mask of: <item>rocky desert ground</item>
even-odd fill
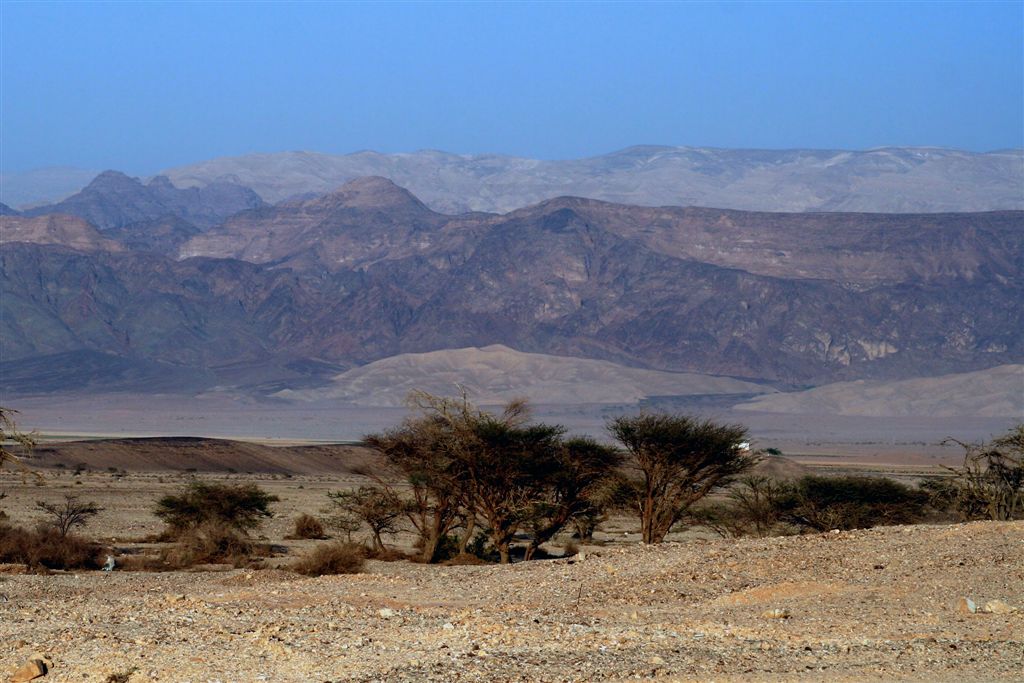
[[[25,574],[19,565],[0,568],[0,672],[5,678],[36,656],[50,662],[44,681],[217,682],[280,681],[786,681],[883,680],[952,681],[1022,680],[1024,655],[1024,522],[901,527],[781,538],[732,540],[687,532],[656,548],[638,545],[634,521],[617,518],[575,556],[503,566],[434,566],[370,560],[361,574],[308,578],[287,571],[292,558],[319,541],[285,541],[295,514],[319,511],[327,491],[357,484],[359,473],[312,471],[296,475],[257,471],[208,475],[225,481],[255,481],[282,499],[260,533],[281,549],[264,570],[206,566],[200,571]],[[5,470],[0,478],[4,509],[18,522],[31,523],[35,500],[57,500],[70,490],[107,507],[85,532],[123,553],[139,549],[161,523],[149,513],[154,498],[179,486],[192,473],[166,470],[115,472],[93,466],[77,478],[66,468],[45,467],[43,486]]]

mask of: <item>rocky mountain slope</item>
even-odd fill
[[[215,181],[198,188],[178,189],[165,176],[158,176],[145,183],[116,171],[105,171],[96,177],[81,191],[55,204],[40,206],[27,210],[25,215],[34,216],[59,213],[78,216],[88,221],[101,230],[119,229],[129,225],[175,216],[204,229],[216,225],[237,212],[262,206],[262,200],[250,189],[231,182]]]
[[[503,344],[518,351],[605,360],[646,369],[754,378],[788,385],[866,378],[898,379],[985,368],[1023,360],[1024,212],[931,215],[771,214],[702,209],[633,207],[564,197],[506,214],[443,215],[432,211],[405,190],[380,177],[358,180],[324,197],[244,211],[221,225],[181,242],[188,230],[146,233],[145,251],[86,251],[55,245],[49,237],[5,245],[2,256],[3,360],[9,377],[26,376],[18,364],[49,356],[70,364],[79,352],[101,353],[145,365],[117,371],[129,379],[147,376],[156,363],[179,367],[184,386],[206,381],[273,390],[311,388],[345,369],[400,354]],[[133,244],[118,227],[103,234]],[[180,244],[180,260],[164,255]]]
[[[591,158],[551,161],[496,155],[459,155],[433,151],[386,155],[370,151],[338,156],[308,152],[287,152],[215,159],[162,172],[179,187],[202,187],[224,179],[250,187],[269,203],[307,193],[326,193],[352,178],[375,175],[386,177],[409,190],[439,212],[490,211],[505,212],[564,194],[642,206],[701,206],[775,212],[831,211],[904,213],[981,211],[1024,208],[1024,150],[977,153],[935,148],[887,148],[864,151],[814,150],[737,150],[691,147],[638,146]]]
[[[123,251],[122,245],[115,240],[105,237],[93,225],[78,217],[61,214],[54,214],[29,218],[12,215],[0,215],[0,244],[16,242],[59,245],[81,251]]]

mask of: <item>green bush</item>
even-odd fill
[[[922,519],[929,500],[928,494],[920,489],[915,489],[890,479],[880,477],[850,476],[831,477],[823,476],[806,476],[797,482],[794,492],[793,507],[785,515],[791,522],[816,531],[845,530],[885,525],[894,525],[914,523]]]
[[[187,531],[208,523],[215,522],[245,534],[258,527],[264,518],[271,516],[270,504],[279,500],[277,496],[271,495],[253,484],[237,485],[227,485],[195,480],[185,485],[179,494],[165,496],[158,501],[153,513],[167,524],[169,535],[176,537]]]
[[[812,476],[804,477],[794,483],[774,481],[762,476],[744,477],[728,490],[724,501],[704,507],[693,514],[695,521],[725,536],[765,536],[784,535],[801,531],[828,531],[916,523],[926,516],[935,494],[921,488],[913,488],[887,478],[858,476]]]

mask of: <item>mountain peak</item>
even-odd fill
[[[420,200],[407,190],[397,185],[389,179],[381,176],[366,176],[350,180],[335,191],[313,202],[322,205],[340,206],[346,208],[372,209],[387,208],[392,209],[402,207],[423,211],[430,211]]]
[[[140,181],[116,170],[106,170],[95,177],[83,191],[94,190],[131,189],[135,189],[143,187]]]

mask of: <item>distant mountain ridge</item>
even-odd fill
[[[177,217],[201,228],[211,227],[240,211],[261,207],[264,201],[250,189],[233,183],[216,181],[197,188],[178,189],[164,176],[158,176],[145,183],[116,171],[105,171],[97,176],[81,191],[55,204],[40,206],[22,212],[29,217],[50,214],[67,214],[81,217],[103,231],[170,217]]]
[[[941,148],[891,147],[859,151],[810,149],[769,150],[643,145],[581,159],[543,160],[496,154],[455,154],[431,150],[390,154],[368,151],[337,155],[314,152],[280,152],[216,158],[161,171],[178,188],[204,187],[219,183],[249,187],[270,203],[328,193],[352,178],[381,175],[410,190],[435,211],[451,214],[473,211],[504,212],[562,195],[649,206],[699,206],[773,212],[835,211],[890,213],[957,212],[1024,209],[1024,150],[1003,150],[980,153]],[[86,186],[95,171],[58,167],[0,176],[0,201],[17,210],[56,203]]]
[[[980,369],[1024,360],[1024,211],[892,215],[825,213],[777,214],[672,207],[650,208],[568,197],[550,200],[506,214],[441,215],[386,178],[363,178],[318,198],[243,211],[180,244],[180,257],[168,241],[164,250],[135,247],[114,228],[101,234],[125,246],[121,251],[71,249],[42,231],[5,245],[1,256],[2,359],[9,377],[29,378],[43,356],[74,369],[76,353],[93,352],[79,382],[97,384],[104,371],[137,383],[160,368],[178,367],[190,390],[202,383],[262,395],[327,386],[338,372],[393,356],[500,344],[520,352],[606,361],[642,369],[748,378],[783,386],[868,378],[899,379]]]
[[[568,195],[643,206],[697,206],[771,212],[833,211],[891,213],[970,212],[1024,208],[1024,149],[979,153],[947,149],[895,147],[861,151],[827,150],[750,150],[646,145],[587,158],[551,161],[492,154],[462,155],[430,150],[409,153],[387,154],[369,151],[336,156],[312,152],[287,152],[219,158],[162,171],[178,187],[203,187],[220,180],[252,187],[266,202],[277,202],[294,196],[325,193],[356,177],[382,176],[409,190],[437,212],[452,214],[474,211],[505,212],[559,196]]]

